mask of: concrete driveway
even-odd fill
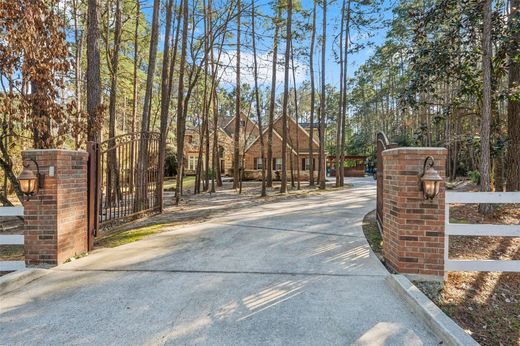
[[[375,207],[375,184],[369,179],[355,181],[353,189],[247,208],[207,222],[174,229],[132,244],[97,251],[84,258],[59,267],[20,290],[0,297],[0,345],[56,345],[60,344],[117,345],[349,345],[436,345],[439,341],[385,282],[386,270],[371,251],[362,233],[361,224],[364,215]]]

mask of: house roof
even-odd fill
[[[241,117],[243,117],[250,121],[254,126],[255,127],[258,129],[258,124],[247,115],[246,113],[242,112],[241,113]],[[235,114],[228,122],[225,126],[223,126],[224,131],[231,137],[231,136],[225,129],[235,120],[236,116]]]
[[[246,153],[260,138],[260,136],[258,136],[245,150]],[[289,142],[288,140],[287,145],[289,148],[293,153],[293,154],[297,155],[297,153]],[[273,134],[279,138],[281,140],[283,140],[282,136],[273,128]],[[267,126],[267,128],[263,130],[262,136],[266,134],[269,128]]]
[[[296,121],[293,117],[289,116],[288,115],[288,120],[289,118],[292,122],[297,124],[299,129],[309,138],[310,138],[310,136],[309,132],[298,123]],[[317,141],[316,140],[314,135],[313,137],[313,143],[317,146],[319,146],[319,142]],[[281,116],[276,119],[275,118],[274,124],[278,123],[282,118],[282,116]],[[289,139],[290,141],[290,138]]]

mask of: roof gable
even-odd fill
[[[298,135],[297,135],[300,140],[300,150],[306,148],[308,149],[308,141],[310,137],[309,132],[300,125],[296,121],[292,116],[288,116],[288,129],[291,129],[292,126],[297,126],[297,131]],[[274,121],[273,126],[280,134],[283,130],[282,129],[283,124],[282,123],[282,117],[279,117]],[[289,136],[288,140],[294,147],[296,144],[296,136],[293,136],[291,131],[289,130]],[[319,148],[319,144],[314,135],[313,137],[313,149],[318,150]],[[305,139],[302,143],[302,135]]]
[[[241,120],[245,120],[246,122],[246,128],[250,128],[250,125],[253,125],[252,129],[256,129],[258,132],[258,126],[256,122],[255,122],[248,116],[243,112],[241,112],[240,115]],[[236,115],[231,118],[231,119],[223,128],[223,129],[231,138],[234,131],[234,124],[236,117]]]

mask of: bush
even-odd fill
[[[169,147],[166,148],[165,163],[165,170],[164,175],[170,177],[175,176],[177,173],[177,161],[176,154],[173,148]]]
[[[472,170],[474,171],[469,171],[468,174],[469,179],[474,183],[478,185],[479,183],[480,185],[480,172],[476,170]]]

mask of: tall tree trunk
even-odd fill
[[[252,0],[252,10],[251,14],[252,28],[252,42],[254,62],[254,77],[255,95],[256,111],[258,126],[260,135],[259,139],[260,141],[260,145],[262,168],[262,178],[261,193],[261,197],[266,197],[266,165],[264,151],[264,143],[262,121],[260,106],[260,102],[258,82],[258,68],[256,50],[255,22],[255,0]]]
[[[282,121],[283,125],[281,156],[282,154],[282,162],[281,183],[280,192],[283,193],[287,192],[287,140],[288,136],[287,123],[287,119],[289,95],[289,75],[290,63],[291,41],[292,31],[291,27],[292,23],[292,0],[287,0],[287,12],[286,35],[285,63],[284,74],[284,91],[282,115]],[[291,163],[292,161],[292,154],[291,156]]]
[[[139,64],[138,45],[139,22],[140,12],[140,0],[136,0],[136,6],[134,38],[134,53],[133,76],[133,97],[132,114],[131,129],[131,133],[135,133],[137,128],[136,123],[137,119],[138,91],[137,87],[138,81],[138,68]],[[134,167],[136,156],[135,149],[135,142],[136,138],[134,138],[131,144],[130,163],[130,167],[134,173]],[[134,191],[135,174],[130,174],[129,189],[129,193],[133,193]]]
[[[212,47],[210,50],[210,58],[212,78],[211,89],[211,94],[210,96],[213,100],[212,104],[213,106],[213,139],[212,162],[212,171],[213,171],[211,183],[211,192],[215,192],[215,185],[222,186],[220,171],[220,164],[218,140],[218,133],[219,129],[218,124],[218,110],[216,90],[217,67],[214,58],[213,40],[212,11],[212,0],[209,0],[208,5],[208,34]],[[220,46],[219,55],[220,60],[220,54],[222,50]]]
[[[219,151],[218,138],[218,129],[219,131],[218,122],[218,98],[216,90],[216,86],[212,87],[213,107],[213,126],[214,134],[213,141],[214,161],[213,165],[215,174],[216,185],[221,188],[222,184],[221,171],[222,168],[220,164],[220,160],[221,160]],[[213,183],[212,187],[212,191],[215,192],[214,185]],[[216,66],[214,73],[216,74],[217,68],[216,70]]]
[[[177,105],[177,126],[176,130],[177,150],[177,164],[178,166],[176,183],[175,204],[178,205],[180,201],[182,184],[182,179],[184,163],[183,151],[184,149],[184,141],[183,128],[184,124],[183,120],[184,116],[184,75],[186,62],[188,27],[188,0],[183,0],[183,7],[182,11],[183,15],[183,25],[181,49],[181,54],[179,66],[179,73]]]
[[[508,191],[520,191],[520,102],[516,99],[510,98],[508,102],[507,117],[507,123],[509,142],[507,154],[506,186]],[[509,78],[508,85],[510,90],[520,87],[520,0],[510,0],[510,26],[512,33],[510,52]]]
[[[234,149],[233,162],[233,188],[235,189],[239,188],[240,171],[240,150],[239,146],[240,142],[240,122],[241,118],[240,114],[241,108],[241,96],[240,89],[241,91],[240,68],[240,55],[241,49],[240,45],[241,27],[241,0],[237,0],[237,30],[236,45],[237,43],[236,52],[236,94],[235,111],[234,134],[233,141],[234,139],[233,151]]]
[[[294,91],[295,112],[296,130],[296,157],[297,179],[297,188],[299,191],[301,187],[300,180],[300,158],[299,127],[299,119],[298,104],[298,100],[296,82],[295,74],[294,55],[293,45],[291,43],[291,55],[292,75]],[[305,167],[302,168],[305,170]]]
[[[208,60],[209,54],[209,49],[210,41],[209,43],[208,22],[208,11],[212,9],[207,7],[204,0],[204,33],[205,31],[204,40],[204,82],[203,103],[204,107],[203,116],[203,138],[205,138],[204,175],[204,179],[203,190],[208,192],[209,184],[209,147],[209,112],[211,101],[211,94],[208,95],[208,78],[209,64]]]
[[[323,5],[323,30],[322,53],[321,82],[320,112],[320,176],[320,189],[325,189],[326,185],[325,158],[325,130],[326,108],[325,76],[326,70],[326,41],[327,37],[326,32],[327,22],[326,18],[327,14],[327,0],[324,0]]]
[[[112,148],[108,153],[107,172],[108,181],[107,182],[107,194],[109,202],[121,197],[121,193],[119,181],[119,177],[117,163],[117,158],[114,138],[116,135],[116,116],[118,72],[119,62],[119,54],[121,42],[122,21],[121,0],[116,0],[114,38],[114,46],[110,65],[111,81],[109,100],[109,147]]]
[[[210,55],[212,71],[212,84],[213,114],[213,128],[214,132],[213,143],[213,169],[214,173],[212,181],[212,192],[215,192],[215,180],[218,187],[222,186],[220,158],[218,139],[219,128],[218,125],[218,97],[216,89],[217,85],[217,73],[223,50],[222,49],[226,36],[227,26],[222,35],[221,41],[218,47],[218,53],[217,60],[215,63],[213,49],[210,50]],[[209,10],[209,34],[210,40],[213,46],[213,39],[212,14]],[[211,0],[209,1],[209,6],[211,9]]]
[[[343,76],[344,72],[343,55],[343,37],[345,17],[345,0],[343,0],[341,11],[340,35],[339,40],[339,45],[340,57],[339,61],[340,67],[340,81],[339,100],[339,104],[336,125],[336,139],[335,162],[335,168],[336,172],[335,177],[335,183],[336,187],[341,187],[341,174],[340,170],[343,170],[343,166],[340,166],[341,147],[342,137],[342,118],[343,98],[344,94],[343,92],[344,88],[343,84],[344,80]]]
[[[150,122],[151,104],[153,85],[153,79],[155,71],[157,54],[159,27],[160,0],[154,0],[152,23],[151,39],[150,43],[147,76],[145,91],[145,96],[143,104],[143,112],[141,126],[141,132],[148,132],[150,128]],[[143,151],[145,154],[146,150]]]
[[[491,190],[491,174],[490,142],[491,112],[492,101],[491,68],[492,50],[491,33],[492,25],[491,21],[492,11],[492,0],[485,0],[483,4],[483,10],[484,16],[483,23],[482,46],[482,60],[483,82],[482,108],[481,121],[481,132],[480,136],[481,148],[480,173],[481,173],[481,191],[487,192]],[[492,211],[492,204],[480,204],[479,209],[481,213],[488,214]]]
[[[174,0],[168,0],[166,11],[165,33],[163,51],[162,71],[161,80],[160,129],[159,158],[159,162],[157,186],[157,190],[159,191],[157,205],[158,203],[161,213],[163,209],[163,188],[165,161],[169,119],[168,120],[170,100],[170,88],[171,88],[169,76],[170,41],[171,24],[173,12]]]
[[[194,194],[198,194],[201,192],[202,170],[203,157],[204,147],[204,134],[205,134],[204,114],[201,120],[200,115],[197,118],[197,123],[203,123],[199,127],[199,138],[198,151],[197,162],[196,166],[195,179]]]
[[[315,102],[315,88],[314,65],[314,51],[316,31],[316,23],[317,1],[313,0],[313,11],[312,28],[311,41],[309,61],[310,67],[310,85],[311,89],[310,122],[309,150],[309,186],[315,186],[314,179],[314,157],[313,150],[314,146],[313,142],[314,132],[314,124]]]
[[[267,156],[266,168],[267,172],[266,180],[266,187],[272,187],[272,172],[273,168],[272,164],[273,160],[272,146],[273,138],[273,134],[274,114],[276,98],[276,86],[277,64],[278,49],[279,39],[279,23],[281,19],[281,4],[277,1],[276,8],[277,6],[277,12],[275,20],[275,30],[273,40],[273,50],[272,71],[271,80],[270,101],[269,108],[268,131]]]
[[[154,0],[151,37],[149,52],[148,68],[144,102],[143,107],[143,113],[141,121],[141,131],[143,134],[139,143],[138,176],[138,183],[139,183],[137,199],[137,205],[139,208],[146,203],[147,196],[148,176],[148,152],[149,142],[146,134],[150,129],[150,122],[151,104],[153,83],[153,79],[155,71],[158,41],[159,25],[160,0]]]
[[[87,106],[88,118],[87,139],[90,141],[100,142],[101,137],[100,132],[101,104],[101,86],[100,67],[99,38],[98,15],[98,7],[97,0],[88,0],[88,12],[87,35]]]
[[[82,83],[82,68],[81,61],[82,63],[83,40],[84,35],[82,31],[80,36],[79,29],[79,10],[77,0],[72,0],[73,8],[74,34],[74,39],[76,44],[75,57],[75,85],[76,107],[77,115],[76,119],[75,142],[75,149],[78,150],[81,144],[81,140],[79,128],[80,122],[80,116],[82,108],[82,99],[81,101],[82,93],[81,95],[82,89],[81,87]]]
[[[347,99],[348,61],[349,38],[350,30],[351,6],[351,0],[346,0],[348,1],[345,27],[344,41],[345,39],[344,47],[343,60],[343,86],[342,107],[342,112],[341,116],[342,120],[340,155],[339,157],[340,161],[340,167],[345,167],[344,166],[345,157],[346,135],[346,125]],[[344,169],[342,168],[340,171],[340,186],[344,186]]]

